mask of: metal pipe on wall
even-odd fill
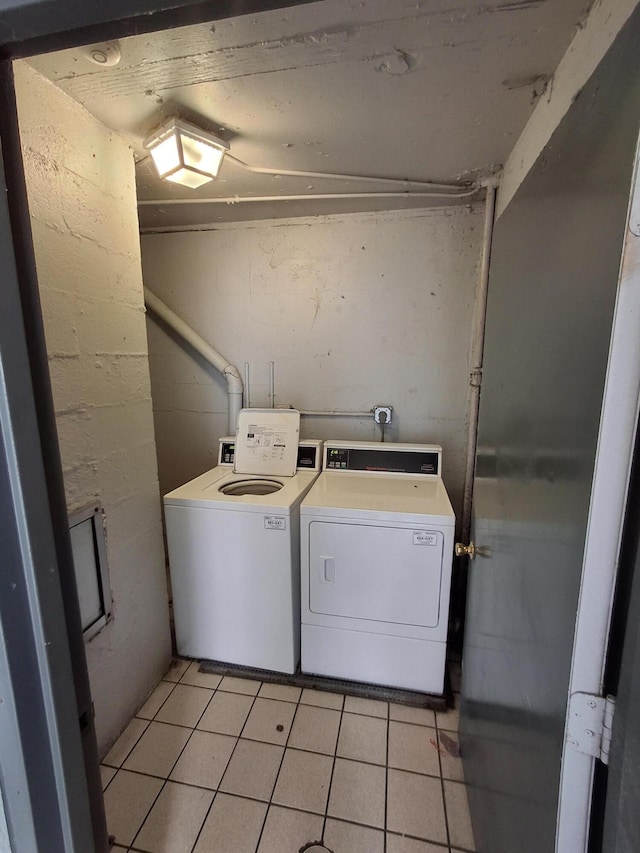
[[[269,167],[260,167],[249,164],[227,151],[226,158],[242,168],[253,173],[276,176],[297,177],[308,179],[323,179],[352,181],[359,182],[392,184],[401,185],[406,188],[414,186],[428,187],[437,190],[446,190],[455,191],[467,188],[458,184],[446,183],[441,183],[425,180],[417,180],[380,176],[371,176],[296,170],[282,169],[276,169]]]
[[[469,419],[461,527],[461,541],[467,543],[470,537],[472,513],[479,406],[481,389],[486,318],[490,257],[496,205],[497,181],[492,181],[487,184],[486,193],[482,251],[472,336],[470,363],[470,378],[471,394],[469,408]]]
[[[270,360],[269,365],[269,400],[271,408],[275,408],[275,362]]]
[[[245,371],[244,394],[244,402],[243,404],[245,408],[251,408],[250,379],[250,366],[249,362],[245,362],[244,367]]]
[[[229,406],[228,413],[228,431],[231,436],[235,434],[238,414],[243,404],[243,381],[237,368],[211,346],[184,321],[146,287],[144,289],[145,304],[150,311],[165,322],[169,327],[179,335],[209,363],[224,376],[227,382],[227,389]]]
[[[232,205],[242,203],[256,203],[286,201],[329,200],[372,199],[397,198],[433,198],[452,199],[469,198],[481,192],[476,185],[471,188],[461,188],[457,191],[425,190],[420,191],[402,190],[398,191],[364,192],[315,193],[299,194],[288,194],[264,196],[249,196],[207,197],[183,198],[145,199],[138,202],[139,207],[161,206],[163,207],[181,205],[186,206],[195,205],[218,204]]]
[[[373,416],[373,410],[363,411],[330,411],[308,410],[300,410],[300,416],[323,417],[354,417],[358,418],[371,417]]]

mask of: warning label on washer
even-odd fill
[[[281,530],[286,530],[286,521],[285,517],[279,516],[264,516],[264,524],[266,529]]]
[[[253,424],[248,427],[245,444],[250,458],[259,458],[264,459],[279,460],[283,458],[286,448],[286,437],[283,431],[277,427]]]

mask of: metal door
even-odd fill
[[[578,607],[611,334],[640,115],[640,75],[636,59],[640,17],[635,14],[563,120],[527,178],[496,224],[492,253],[476,471],[474,539],[482,551],[471,565],[463,662],[461,741],[477,850],[489,853],[549,853],[555,849],[565,720]]]

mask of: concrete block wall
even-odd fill
[[[421,210],[240,223],[187,233],[149,234],[142,237],[144,284],[244,373],[245,361],[250,365],[252,406],[269,404],[269,361],[275,361],[276,405],[293,405],[299,409],[364,411],[379,403],[393,405],[393,420],[386,437],[392,441],[437,442],[444,446],[444,475],[458,516],[461,508],[467,427],[469,345],[482,233],[482,207]],[[227,432],[226,384],[216,372],[186,351],[174,337],[148,318],[150,361],[161,489],[165,492],[216,464],[217,438]],[[302,437],[379,440],[381,431],[371,418],[302,418]]]
[[[105,509],[109,574],[114,605],[112,620],[86,647],[95,710],[99,749],[104,752],[168,666],[171,652],[165,570],[142,285],[133,156],[124,142],[24,62],[15,65],[20,127],[40,291],[69,513],[99,500]]]

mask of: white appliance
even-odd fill
[[[443,694],[455,518],[441,475],[442,449],[433,445],[327,441],[324,450],[324,469],[302,503],[300,517],[301,529],[302,651],[301,664],[302,672],[433,693]]]
[[[299,504],[321,470],[321,441],[299,441],[299,412],[270,410],[241,410],[236,437],[220,440],[219,466],[166,495],[164,502],[178,654],[188,657],[215,660],[293,674],[299,662],[300,633]]]

